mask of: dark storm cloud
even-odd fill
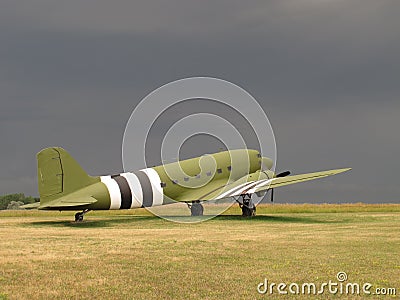
[[[387,201],[398,202],[397,170],[400,166],[396,155],[400,152],[399,127],[400,66],[399,1],[388,1],[295,0],[289,1],[209,1],[147,1],[139,4],[132,1],[3,1],[0,5],[0,88],[1,92],[0,131],[2,143],[0,179],[0,193],[23,192],[36,195],[36,170],[35,153],[45,146],[58,145],[65,147],[92,175],[121,171],[121,143],[124,127],[134,106],[150,91],[170,81],[189,76],[207,75],[222,78],[238,84],[254,95],[269,115],[277,139],[278,169],[290,169],[297,173],[338,167],[353,167],[352,172],[323,180],[281,189],[277,195],[277,201]]]

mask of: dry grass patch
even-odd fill
[[[39,212],[14,212],[0,213],[0,296],[12,299],[190,299],[202,298],[207,299],[250,299],[259,298],[256,289],[258,283],[266,277],[275,282],[323,282],[335,279],[337,272],[346,271],[352,281],[367,282],[380,287],[395,287],[400,293],[400,207],[389,205],[385,211],[382,206],[370,207],[360,204],[360,211],[353,205],[346,210],[338,206],[290,206],[266,205],[258,208],[259,217],[248,219],[232,215],[238,211],[233,207],[226,215],[198,224],[177,224],[151,216],[146,211],[100,212],[90,213],[83,224],[71,223],[73,213]]]

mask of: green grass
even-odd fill
[[[208,221],[196,224],[180,224],[157,218],[142,209],[126,211],[90,212],[83,223],[73,223],[73,212],[13,211],[0,211],[0,299],[199,299],[247,299],[270,298],[275,296],[257,294],[257,284],[266,278],[274,282],[296,283],[311,282],[319,283],[336,280],[336,274],[340,271],[346,271],[351,282],[369,282],[375,287],[395,287],[400,294],[400,205],[369,205],[361,204],[327,205],[264,205],[257,208],[258,216],[250,219],[242,218],[238,207],[233,207],[223,215]],[[327,294],[323,297],[338,298]]]

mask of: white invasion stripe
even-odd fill
[[[116,181],[111,178],[111,176],[101,176],[101,182],[105,184],[109,192],[110,200],[111,201],[110,206],[110,210],[120,209],[121,203],[121,193],[118,185]]]
[[[232,195],[228,195],[231,196],[229,197],[236,196],[240,195],[244,193],[246,194],[250,194],[250,189],[249,189],[250,187],[255,185],[256,183],[256,181],[251,181],[250,183],[245,186],[240,189],[239,191],[235,191]]]
[[[252,181],[250,182],[246,182],[240,185],[234,187],[226,192],[225,192],[217,197],[217,199],[221,199],[226,197],[230,197],[234,196],[239,195],[243,192],[242,191],[246,189],[247,185],[251,184],[254,182]],[[236,189],[239,188],[241,188],[235,192],[235,193],[231,195],[232,191]]]
[[[121,173],[123,174],[119,174],[126,179],[130,188],[132,196],[132,201],[131,208],[138,208],[142,207],[143,201],[143,195],[142,188],[140,184],[139,180],[135,174],[131,173]]]
[[[248,191],[248,193],[255,193],[257,189],[261,187],[266,186],[272,183],[273,179],[264,179],[259,181],[261,182],[258,184],[253,188]]]
[[[148,177],[151,183],[153,195],[153,202],[152,206],[159,206],[163,204],[163,189],[161,186],[161,182],[160,178],[158,174],[155,170],[151,168],[147,168],[142,170]]]

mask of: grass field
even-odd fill
[[[83,223],[72,223],[73,213],[30,211],[0,211],[0,299],[215,299],[240,299],[287,298],[291,295],[262,295],[257,294],[257,285],[266,278],[271,282],[298,283],[311,282],[318,284],[331,280],[337,282],[336,274],[341,271],[346,272],[348,276],[347,282],[372,283],[371,293],[375,292],[375,288],[396,288],[398,298],[400,291],[400,205],[260,205],[257,210],[258,216],[251,219],[241,218],[238,207],[233,207],[222,216],[197,224],[182,224],[166,221],[153,216],[141,209],[128,211],[90,212]],[[327,291],[318,298],[352,298],[356,296],[329,295]]]

